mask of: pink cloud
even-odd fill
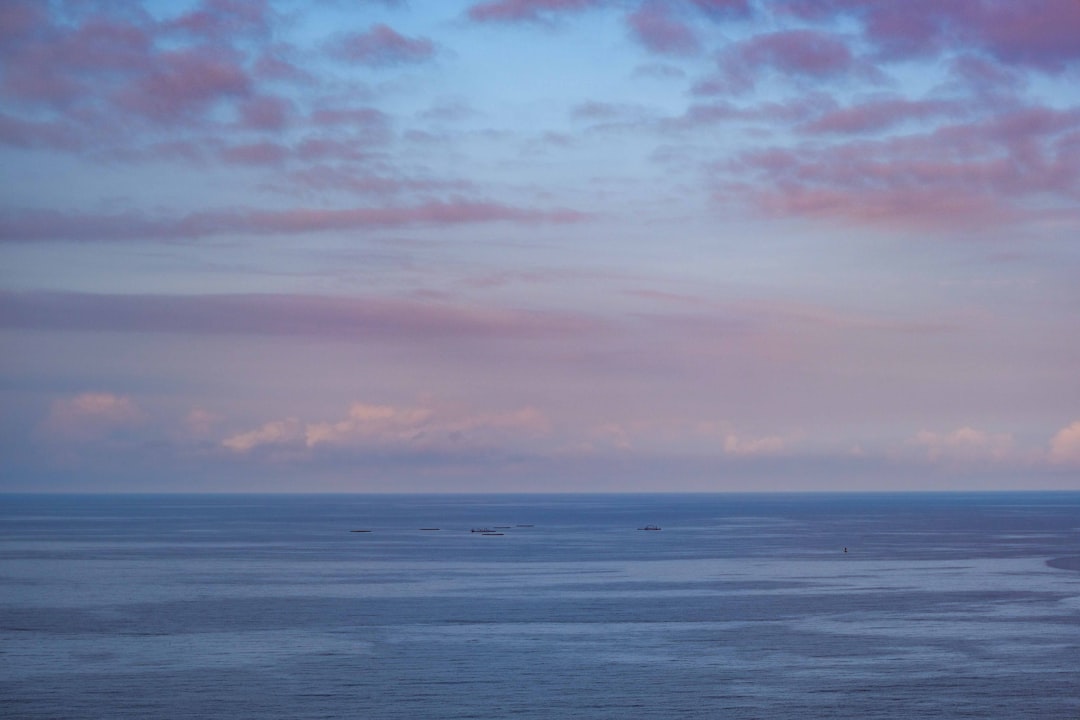
[[[293,103],[287,99],[276,96],[262,95],[246,98],[240,103],[238,108],[241,128],[263,131],[280,131],[288,125],[290,117],[294,111]]]
[[[1051,462],[1058,464],[1080,466],[1080,419],[1073,422],[1056,433],[1051,440],[1049,457]]]
[[[135,74],[150,61],[153,39],[147,28],[125,21],[92,16],[85,24],[73,27],[53,25],[51,19],[36,14],[33,25],[23,35],[5,42],[1,50],[3,59],[3,89],[8,96],[25,102],[46,104],[65,109],[88,96],[95,80],[125,78]]]
[[[367,32],[344,36],[334,47],[333,53],[336,57],[356,63],[372,67],[424,62],[433,58],[435,54],[435,45],[431,40],[424,38],[407,38],[383,23],[372,26]]]
[[[840,219],[885,229],[912,228],[928,231],[944,229],[960,231],[1015,222],[1021,217],[1019,212],[1000,200],[960,188],[951,188],[947,191],[913,188],[876,189],[872,188],[819,188],[799,186],[781,186],[770,189],[756,189],[751,192],[756,201],[767,214],[789,215]]]
[[[865,22],[867,35],[877,43],[883,54],[889,57],[904,57],[919,53],[940,51],[946,41],[947,27],[953,21],[947,8],[942,12],[944,4],[925,0],[916,0],[912,3],[879,3],[867,5]]]
[[[835,110],[825,114],[802,126],[802,130],[813,133],[857,134],[885,130],[906,122],[931,120],[943,117],[955,117],[968,111],[967,106],[955,102],[945,101],[915,101],[903,99],[886,99]]]
[[[106,436],[116,430],[140,424],[143,418],[142,412],[130,398],[105,392],[88,392],[71,397],[59,399],[53,402],[43,427],[51,435],[68,440],[88,441]]]
[[[634,36],[650,51],[661,54],[680,55],[694,55],[700,52],[700,43],[693,30],[689,25],[673,17],[669,5],[657,2],[646,2],[637,10],[627,16],[627,22]]]
[[[72,151],[82,148],[86,142],[84,134],[77,127],[58,121],[28,121],[0,113],[0,143],[16,147],[31,148],[38,148],[42,147]]]
[[[17,242],[71,240],[85,241],[164,240],[205,237],[227,233],[249,233],[259,235],[275,235],[423,225],[449,225],[496,222],[512,222],[530,224],[579,222],[588,218],[584,213],[568,209],[540,210],[516,207],[494,202],[456,200],[452,201],[434,201],[412,206],[339,209],[320,209],[300,208],[285,210],[230,209],[202,211],[176,217],[150,217],[136,212],[94,215],[46,211],[29,211],[0,217],[0,242]]]
[[[784,72],[819,77],[839,74],[851,68],[853,61],[851,53],[845,43],[831,34],[810,30],[788,30],[757,36],[738,47],[737,52],[740,59],[751,67],[767,66]]]
[[[252,82],[237,57],[227,52],[205,49],[187,49],[163,53],[157,57],[154,69],[118,93],[117,100],[121,107],[162,124],[181,124],[197,118],[221,100],[236,98],[250,93]]]
[[[98,8],[82,18],[70,7],[52,6],[56,17],[40,17],[32,32],[5,49],[1,90],[13,108],[29,113],[19,119],[41,125],[50,122],[72,128],[80,135],[84,149],[106,142],[119,142],[130,152],[142,133],[158,124],[171,127],[208,120],[220,103],[244,99],[255,85],[245,69],[246,56],[228,45],[231,35],[213,44],[197,46],[171,39],[169,23],[160,24],[136,6]],[[239,109],[241,120],[251,128],[276,129],[282,127],[282,107],[257,95]],[[242,10],[262,3],[209,2],[208,9],[244,14]],[[149,125],[135,122],[139,118],[150,121]],[[58,113],[50,119],[46,111]]]
[[[213,434],[214,430],[223,419],[216,414],[201,408],[193,408],[188,412],[183,421],[183,435],[188,438],[199,439],[204,439],[208,438]]]
[[[899,3],[888,0],[797,0],[785,4],[784,11],[806,19],[822,21],[850,15],[861,21],[865,36],[884,58],[903,58],[940,53],[947,49],[965,49],[985,52],[1003,62],[1028,66],[1051,72],[1060,72],[1080,59],[1080,5],[1074,2],[1055,0],[1033,0],[1023,3],[1013,3],[1001,0],[967,0],[963,2],[940,2],[936,0],[909,0]]]
[[[68,293],[0,293],[0,328],[140,333],[157,332],[215,335],[225,334],[318,337],[343,340],[373,338],[412,340],[494,339],[554,337],[580,337],[603,327],[589,316],[460,304],[447,301],[415,301],[375,297],[342,297],[299,295],[107,295]]]
[[[273,234],[354,229],[362,227],[390,227],[419,224],[447,225],[501,221],[532,223],[555,222],[575,222],[585,218],[581,213],[567,210],[539,211],[486,202],[441,202],[433,201],[423,205],[397,208],[389,207],[337,210],[300,209],[285,211],[248,211],[238,215],[229,212],[217,218],[213,215],[189,216],[194,228],[204,226],[208,232],[221,232],[234,225],[252,232]]]
[[[467,190],[472,186],[468,181],[442,180],[388,176],[360,173],[343,168],[324,165],[317,165],[290,173],[287,177],[289,183],[280,185],[283,192],[294,192],[297,186],[312,190],[345,192],[361,195],[389,196],[409,192],[427,192],[453,190],[458,191]]]
[[[12,46],[18,44],[32,34],[36,28],[42,28],[47,22],[47,18],[44,5],[34,0],[10,0],[0,5],[0,53],[7,54]]]
[[[165,24],[167,30],[177,30],[211,40],[228,40],[237,36],[247,34],[264,35],[269,32],[271,8],[267,0],[205,0],[196,8]]]
[[[241,454],[247,453],[261,446],[302,445],[310,450],[325,448],[365,448],[383,451],[448,450],[504,445],[520,438],[537,438],[550,432],[550,422],[534,407],[525,407],[507,412],[480,412],[451,407],[378,405],[360,402],[353,404],[344,419],[303,423],[293,419],[268,422],[256,429],[227,437],[222,442],[223,447]]]
[[[62,108],[72,103],[87,93],[84,84],[78,80],[77,76],[57,66],[53,50],[44,43],[20,49],[16,55],[5,59],[5,66],[3,70],[3,91],[7,98],[34,104],[44,104]]]
[[[91,73],[97,71],[118,71],[131,72],[150,57],[154,41],[152,34],[146,28],[126,22],[99,18],[92,18],[63,38],[54,46],[50,64],[78,74]]]
[[[1069,150],[1069,138],[1080,129],[1080,112],[1025,107],[977,122],[937,127],[932,132],[836,144],[768,149],[746,153],[723,169],[736,179],[718,184],[719,197],[754,197],[769,213],[833,215],[862,221],[925,227],[980,227],[1048,213],[1047,201],[1055,198],[1063,209],[1074,205],[1080,176],[1080,155]],[[833,127],[857,127],[875,122],[876,111],[863,115],[832,116]]]
[[[488,2],[477,3],[469,8],[468,15],[471,20],[484,22],[541,22],[546,21],[557,15],[578,12],[609,4],[610,0],[492,0]]]
[[[1080,3],[1056,0],[1030,0],[1022,4],[1003,2],[989,4],[986,11],[979,19],[976,29],[987,49],[1004,62],[1024,64],[1050,71],[1060,71],[1080,59]]]
[[[316,82],[315,76],[282,56],[287,53],[287,49],[280,46],[272,46],[264,49],[257,57],[252,67],[252,75],[261,80],[268,80],[289,81],[303,83],[312,83]]]
[[[286,148],[278,143],[268,142],[261,142],[232,146],[222,149],[221,158],[227,162],[248,165],[275,165],[280,164],[289,156]]]
[[[260,446],[267,445],[293,444],[299,442],[303,437],[304,429],[301,423],[293,417],[285,420],[268,422],[256,429],[226,437],[221,443],[224,448],[240,454],[245,454]]]
[[[993,434],[966,426],[948,433],[936,433],[924,430],[919,432],[909,441],[911,445],[922,448],[931,462],[971,462],[1002,461],[1012,457],[1014,444],[1012,436],[1008,434]]]
[[[399,408],[391,406],[357,403],[351,406],[346,419],[335,422],[321,422],[308,425],[305,432],[305,442],[308,447],[324,444],[345,444],[366,440],[384,443],[389,442],[407,442],[421,437],[434,412],[427,408]]]
[[[805,29],[798,29],[762,34],[731,46],[721,53],[719,60],[719,73],[697,84],[695,91],[700,94],[721,94],[746,91],[754,87],[763,72],[771,71],[799,78],[822,79],[860,71],[870,73],[869,68],[858,65],[847,45],[837,36],[827,32]]]

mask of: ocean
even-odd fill
[[[1080,718],[1080,492],[951,494],[479,495],[0,495],[0,716],[7,718],[386,718],[860,718]]]

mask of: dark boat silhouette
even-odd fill
[[[663,528],[655,525],[647,525],[643,527],[637,529],[640,530],[651,531],[659,531]]]

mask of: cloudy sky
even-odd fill
[[[0,489],[34,491],[582,491],[1080,488],[1080,4],[1069,0],[204,0],[198,2],[6,0],[0,14]]]

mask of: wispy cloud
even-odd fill
[[[546,435],[549,430],[549,421],[536,408],[526,407],[506,412],[477,412],[464,409],[430,405],[416,406],[379,405],[360,402],[353,404],[343,419],[302,423],[293,418],[268,422],[255,429],[230,436],[222,440],[223,447],[238,453],[247,453],[263,446],[294,446],[314,450],[324,447],[349,448],[373,448],[381,451],[430,450],[463,450],[502,445],[518,436],[531,438]]]
[[[299,421],[293,418],[283,420],[270,421],[255,429],[233,435],[222,440],[222,446],[237,453],[246,453],[260,446],[290,444],[298,442],[303,436],[303,427]]]
[[[385,24],[376,24],[364,32],[343,35],[331,45],[331,54],[336,58],[358,64],[375,67],[426,62],[434,58],[436,51],[435,43],[428,38],[416,37],[406,37]]]
[[[469,201],[433,201],[421,205],[394,207],[385,206],[342,209],[297,208],[288,210],[237,209],[205,210],[171,217],[151,216],[142,213],[90,214],[24,210],[0,216],[0,242],[90,241],[94,242],[190,239],[233,233],[272,235],[340,231],[369,228],[389,228],[416,225],[456,225],[474,223],[507,222],[530,224],[579,222],[589,218],[586,213],[570,209],[545,210],[517,207],[495,202]],[[265,158],[265,152],[274,153],[273,146],[250,146],[249,159]]]
[[[473,4],[468,10],[468,17],[472,20],[480,22],[546,22],[565,14],[580,12],[587,9],[600,7],[610,4],[612,0],[492,0]]]
[[[0,293],[0,328],[111,332],[310,336],[332,339],[409,338],[432,340],[458,337],[476,338],[574,337],[597,331],[603,324],[587,315],[506,309],[440,302],[424,302],[373,297],[365,298],[300,295],[116,295],[32,292],[28,293]]]
[[[943,228],[951,226],[976,227],[1023,219],[1046,211],[1045,200],[1054,200],[1061,209],[1074,205],[1080,179],[1080,155],[1062,151],[1062,146],[1080,127],[1080,112],[1042,107],[1019,108],[974,122],[941,125],[928,131],[897,137],[744,152],[719,171],[755,176],[757,183],[720,183],[723,193],[753,197],[766,211],[793,215],[832,216],[866,223],[893,224]],[[866,113],[829,114],[806,125],[812,131],[873,127],[878,110]],[[937,112],[949,106],[935,105],[905,106],[910,111]]]

